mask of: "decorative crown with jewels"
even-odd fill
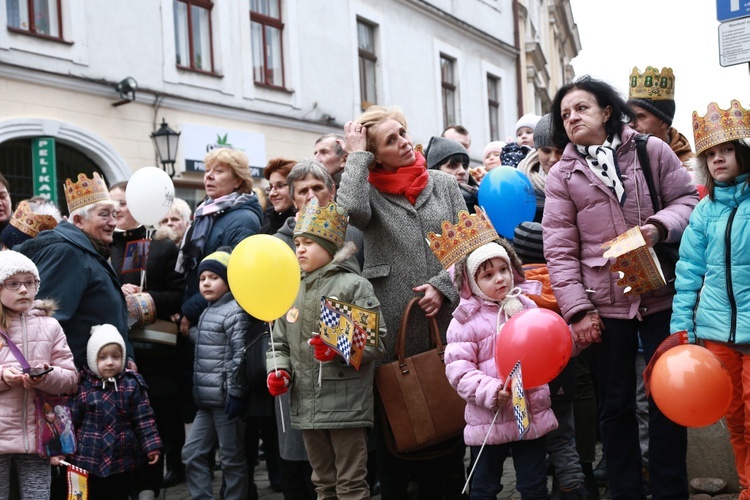
[[[30,203],[26,200],[22,200],[18,205],[9,223],[21,232],[33,239],[40,232],[44,230],[54,229],[57,225],[58,221],[51,213],[56,209],[53,205],[46,203]]]
[[[741,139],[750,138],[750,110],[744,109],[738,100],[732,100],[728,109],[721,109],[718,104],[713,102],[708,105],[706,115],[701,118],[695,110],[692,117],[696,154],[700,154],[713,146],[729,141]]]
[[[313,197],[303,208],[299,213],[297,222],[294,230],[294,234],[307,233],[317,236],[334,243],[340,249],[344,244],[348,223],[348,215],[346,210],[332,202],[323,207],[320,206],[317,198]]]
[[[467,211],[459,211],[458,216],[458,222],[454,224],[447,220],[442,221],[442,234],[439,235],[433,232],[429,232],[427,237],[431,249],[446,270],[474,250],[488,243],[499,240],[499,236],[492,224],[480,207],[476,207],[476,214],[471,214]]]
[[[111,200],[108,189],[105,182],[97,172],[93,172],[93,179],[89,179],[84,173],[78,173],[78,181],[74,183],[68,178],[65,183],[65,195],[69,213],[83,207],[105,201]]]
[[[639,73],[638,68],[634,67],[630,75],[629,98],[634,99],[669,100],[674,100],[675,90],[675,77],[671,68],[664,67],[660,72],[652,66],[648,66],[643,74]]]

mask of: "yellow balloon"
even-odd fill
[[[300,285],[300,267],[294,252],[280,239],[270,235],[253,235],[240,242],[232,252],[228,264],[227,272],[229,284],[234,297],[245,311],[256,318],[266,321],[272,321],[282,316],[294,304]]]

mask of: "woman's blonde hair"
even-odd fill
[[[396,106],[385,107],[377,105],[371,106],[357,118],[356,122],[369,130],[372,128],[389,119],[394,119],[406,128],[408,128],[406,119],[400,107]],[[374,136],[368,133],[367,140],[367,150],[373,152],[375,148]]]
[[[246,154],[242,151],[229,148],[217,148],[207,153],[204,159],[204,164],[207,170],[218,165],[222,165],[230,168],[236,178],[242,182],[236,191],[242,193],[251,193],[253,188],[253,183],[249,167],[249,160]]]

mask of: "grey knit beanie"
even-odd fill
[[[444,164],[447,159],[455,155],[460,155],[462,163],[468,164],[470,160],[465,147],[456,141],[441,137],[433,136],[429,141],[426,152],[426,157],[428,169],[435,169]]]
[[[543,250],[543,237],[542,224],[535,222],[523,222],[514,229],[513,248],[524,264],[539,263],[546,263]]]
[[[534,129],[534,146],[537,150],[542,147],[550,147],[554,145],[552,139],[552,124],[551,115],[548,113],[541,118]]]

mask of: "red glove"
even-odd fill
[[[278,370],[269,374],[267,378],[267,386],[270,394],[275,397],[286,393],[291,382],[291,378],[288,372],[284,370]]]
[[[323,342],[319,335],[313,335],[313,337],[309,340],[309,344],[314,347],[314,355],[317,360],[324,362],[332,361],[336,355],[335,351]]]

